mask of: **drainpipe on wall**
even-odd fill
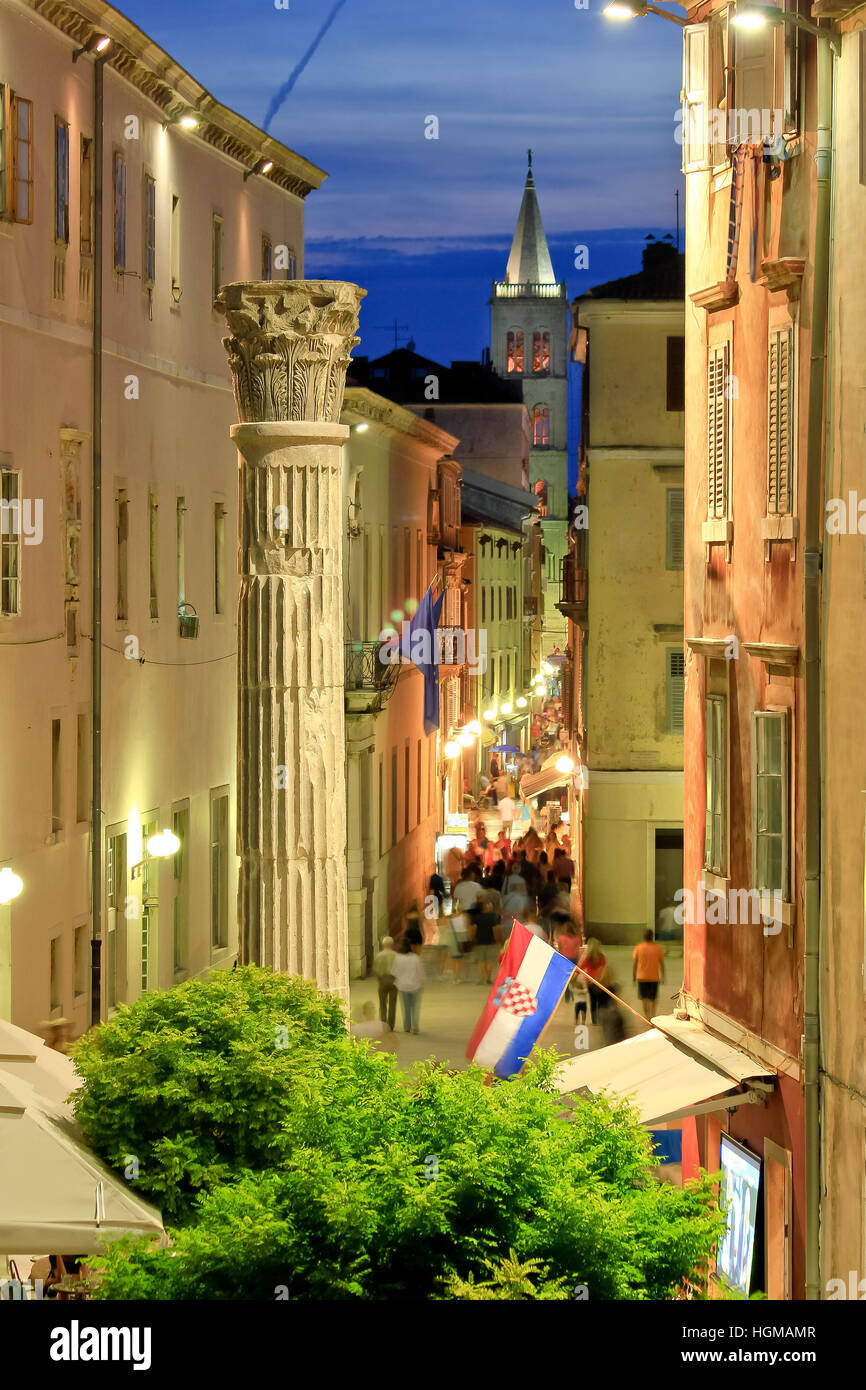
[[[821,917],[821,806],[822,784],[821,751],[821,583],[823,454],[827,339],[832,179],[832,133],[834,54],[829,41],[817,40],[817,145],[815,158],[817,174],[807,452],[805,538],[805,716],[806,806],[805,815],[805,995],[803,1056],[804,1066],[806,1225],[806,1299],[820,1299],[819,1231],[821,1192],[820,1104],[819,1083],[820,1047],[819,984]]]
[[[102,334],[103,312],[103,161],[104,142],[103,121],[104,57],[97,54],[94,64],[94,243],[91,430],[92,435],[91,522],[91,619],[92,635],[91,668],[91,905],[92,918],[90,1027],[98,1025],[101,1020],[102,872],[102,472]]]

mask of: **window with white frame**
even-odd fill
[[[714,873],[724,875],[726,867],[727,812],[727,701],[723,695],[713,694],[706,698],[705,715],[706,805],[704,867]]]
[[[784,901],[789,899],[790,841],[789,786],[788,711],[757,711],[753,716],[752,758],[753,762],[753,874],[754,886],[758,891],[781,892]]]

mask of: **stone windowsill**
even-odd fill
[[[733,540],[733,521],[725,519],[712,519],[702,523],[702,542],[707,545],[718,544],[732,545]]]
[[[762,539],[769,542],[779,541],[780,542],[797,540],[799,533],[799,519],[791,515],[768,515],[761,519],[761,531]]]

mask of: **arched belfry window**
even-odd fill
[[[533,333],[533,373],[545,373],[550,371],[550,332],[543,330],[538,330]]]
[[[509,330],[507,334],[506,347],[506,372],[511,373],[524,373],[524,336],[521,330]]]
[[[546,405],[535,405],[533,412],[533,447],[547,447],[550,443],[550,427],[549,410]]]

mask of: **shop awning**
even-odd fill
[[[653,1020],[653,1028],[626,1041],[572,1058],[558,1067],[553,1080],[562,1095],[585,1091],[595,1095],[606,1091],[617,1097],[630,1100],[637,1107],[642,1123],[649,1125],[675,1119],[703,1110],[735,1108],[741,1104],[763,1102],[775,1079],[775,1073],[747,1053],[707,1033],[699,1024],[664,1017]]]
[[[527,799],[535,797],[556,787],[567,787],[570,783],[574,773],[564,773],[555,767],[556,760],[563,756],[563,750],[559,750],[554,757],[548,760],[537,773],[527,773],[521,780],[519,785],[520,795]]]

